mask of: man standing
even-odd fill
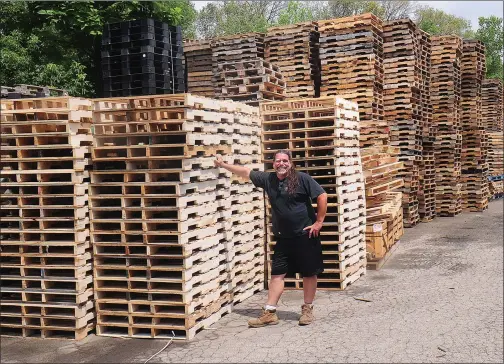
[[[284,278],[287,274],[296,273],[301,273],[303,277],[304,302],[301,316],[299,320],[299,325],[307,325],[313,322],[313,303],[317,286],[317,275],[323,272],[322,250],[319,235],[327,210],[327,195],[322,188],[311,176],[295,170],[290,151],[280,150],[275,153],[273,163],[274,173],[252,171],[248,168],[240,166],[227,164],[218,156],[215,161],[215,166],[224,168],[245,179],[250,179],[255,186],[264,189],[268,195],[272,211],[272,229],[277,241],[274,249],[268,295],[268,299],[259,318],[248,320],[249,327],[259,327],[278,324],[279,320],[276,311],[277,305],[284,288]],[[312,202],[315,198],[317,202],[317,214],[313,209]]]

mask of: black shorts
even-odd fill
[[[280,275],[287,274],[287,276],[291,276],[298,272],[304,277],[310,277],[322,273],[324,269],[323,264],[322,248],[320,238],[312,236],[310,239],[307,233],[301,236],[289,238],[278,238],[274,248],[274,254],[272,260],[272,268],[271,275]]]

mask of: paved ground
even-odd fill
[[[503,202],[499,200],[491,203],[489,210],[483,213],[465,213],[454,218],[437,218],[433,222],[408,229],[392,257],[380,271],[371,271],[344,292],[320,292],[316,300],[316,315],[318,319],[312,326],[299,327],[297,323],[302,297],[300,292],[288,292],[283,296],[279,313],[282,323],[275,327],[252,329],[246,328],[246,319],[257,314],[266,294],[262,292],[238,306],[235,312],[226,316],[211,328],[200,333],[189,343],[174,342],[148,363],[178,362],[203,363],[328,362],[400,362],[503,363]],[[143,363],[152,355],[165,346],[167,341],[154,340],[103,338],[93,335],[80,342],[53,340],[1,338],[1,363],[8,363],[86,363]],[[372,302],[359,301],[354,298],[364,298]]]

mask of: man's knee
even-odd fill
[[[284,280],[286,274],[281,274],[279,275],[272,275],[271,278],[272,281],[279,281]]]

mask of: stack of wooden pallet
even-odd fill
[[[200,330],[209,326],[231,310],[234,301],[238,302],[257,291],[264,280],[264,272],[259,262],[265,258],[260,231],[264,226],[262,193],[254,192],[251,184],[232,186],[229,172],[214,167],[214,154],[232,155],[260,169],[260,121],[257,109],[243,104],[182,94],[169,96],[152,96],[95,100],[94,123],[93,171],[91,175],[91,235],[94,246],[94,270],[97,310],[97,335],[190,339]]]
[[[284,100],[286,95],[286,84],[283,76],[276,65],[266,62],[262,59],[257,59],[253,60],[218,64],[218,68],[221,73],[220,79],[224,79],[224,87],[222,87],[220,99],[229,99],[242,102],[252,106],[259,106],[259,102],[263,100]]]
[[[365,180],[366,198],[366,230],[367,264],[368,268],[378,269],[384,262],[388,255],[387,254],[402,235],[403,225],[402,192],[394,192],[405,184],[403,179],[398,176],[403,167],[403,162],[399,161],[399,148],[383,146],[383,147],[365,148],[362,152],[362,163]]]
[[[66,90],[54,88],[46,86],[41,86],[22,84],[17,84],[12,87],[4,86],[0,87],[1,92],[0,95],[1,98],[15,99],[22,98],[37,98],[41,97],[62,96],[68,96],[68,92]]]
[[[265,60],[278,66],[287,81],[287,97],[318,97],[320,90],[320,69],[319,46],[319,34],[316,22],[306,22],[289,25],[268,28],[265,39]]]
[[[503,123],[503,89],[502,80],[496,79],[484,79],[482,85],[482,121],[484,128],[488,131],[502,131],[504,126]]]
[[[189,93],[210,97],[214,97],[214,88],[212,82],[213,71],[212,66],[212,48],[210,40],[186,40],[184,43],[184,51],[187,74],[187,89]]]
[[[365,273],[366,266],[365,245],[365,211],[364,180],[360,158],[359,139],[359,114],[356,103],[335,96],[309,99],[301,99],[282,102],[267,102],[261,104],[261,113],[263,125],[263,157],[266,162],[265,170],[272,170],[272,159],[276,150],[287,149],[291,151],[296,169],[309,174],[328,192],[328,208],[324,226],[321,232],[325,272],[319,275],[318,283],[319,289],[343,290]],[[270,210],[267,214],[267,251],[269,264],[272,256],[275,238],[271,231]],[[302,289],[302,280],[298,275],[294,277],[287,277],[285,283],[286,289]]]
[[[435,153],[436,177],[436,216],[454,216],[461,212],[462,195],[461,188],[461,162],[460,164],[462,141],[460,111],[460,98],[461,84],[460,65],[462,53],[462,39],[456,36],[438,36],[432,37],[431,76],[431,99],[433,110],[433,125],[436,130]]]
[[[420,220],[423,222],[430,222],[436,215],[436,182],[435,149],[434,143],[436,139],[436,130],[432,120],[433,112],[430,89],[431,85],[431,63],[432,45],[431,36],[427,33],[417,28],[417,35],[420,40],[421,50],[421,60],[419,64],[422,76],[420,85],[421,89],[420,96],[421,96],[422,144],[422,160],[420,164],[419,189],[418,195]]]
[[[463,40],[463,52],[461,64],[461,105],[462,139],[461,167],[462,171],[462,187],[463,209],[470,211],[482,211],[488,207],[488,165],[486,160],[487,148],[487,135],[483,126],[482,113],[481,86],[486,72],[485,61],[485,47],[479,40]]]
[[[500,132],[488,132],[488,150],[487,159],[489,167],[488,175],[490,192],[489,195],[494,198],[503,196],[504,190],[504,136],[501,130]]]
[[[1,224],[0,245],[2,254],[1,273],[1,334],[28,337],[83,339],[94,326],[94,314],[91,253],[89,237],[88,186],[89,173],[87,169],[92,138],[91,132],[92,104],[89,100],[67,97],[2,100],[1,133],[1,169],[0,173],[1,189]]]
[[[387,124],[384,120],[383,99],[383,56],[382,23],[380,19],[370,13],[356,16],[327,20],[318,22],[318,29],[320,33],[320,54],[322,74],[321,79],[321,96],[337,95],[358,103],[360,115],[360,146],[364,147],[389,144],[389,132]]]
[[[241,34],[212,39],[212,62],[213,76],[212,81],[214,89],[214,97],[219,98],[225,85],[219,65],[225,63],[230,63],[254,60],[260,58],[264,58],[264,33],[247,33],[245,34]]]
[[[400,159],[404,162],[405,168],[402,174],[404,181],[403,195],[404,223],[405,227],[411,227],[417,224],[420,219],[418,208],[419,203],[418,198],[419,190],[420,169],[422,161],[424,117],[423,112],[423,94],[427,93],[424,81],[425,60],[423,56],[421,39],[416,26],[410,19],[385,22],[383,28],[384,52],[384,100],[385,118],[390,128],[390,145],[400,148]]]

